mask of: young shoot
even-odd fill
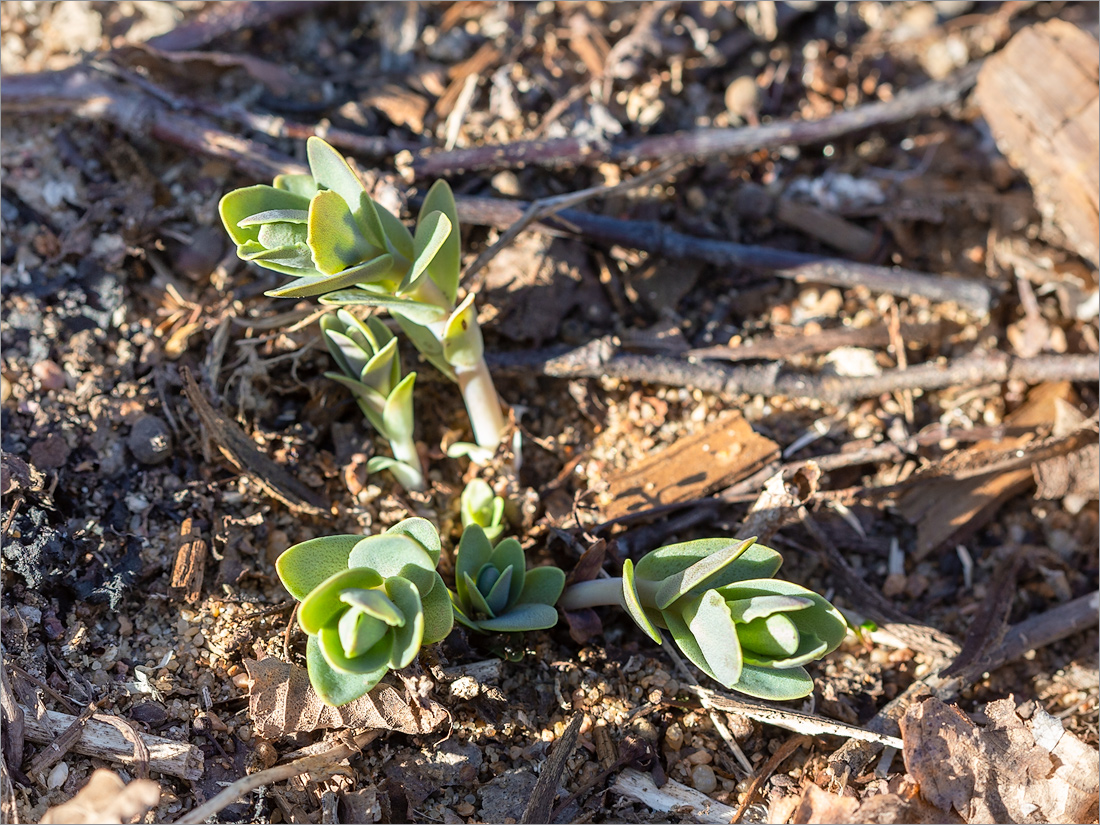
[[[424,357],[459,385],[478,447],[495,451],[506,427],[496,390],[483,358],[484,347],[472,293],[458,301],[461,249],[456,203],[445,181],[438,181],[428,190],[413,234],[394,215],[371,199],[347,161],[321,138],[311,137],[307,142],[310,175],[278,175],[272,186],[258,185],[235,190],[222,198],[219,212],[241,258],[295,279],[267,295],[294,298],[319,296],[322,303],[338,306],[367,305],[388,310]]]

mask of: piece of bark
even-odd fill
[[[2,724],[0,728],[0,746],[5,764],[18,771],[23,760],[24,742],[24,715],[22,709],[18,704],[4,660],[6,657],[2,645],[0,645],[0,720]]]
[[[1063,724],[1040,707],[1026,707],[1027,720],[1021,718],[1012,697],[988,703],[985,710],[991,724],[979,728],[957,708],[932,697],[911,707],[901,722],[906,769],[920,784],[920,795],[944,812],[956,811],[967,822],[1036,822],[1067,823],[1091,821],[1100,795],[1100,754],[1063,729]]]
[[[918,561],[939,547],[963,541],[992,517],[1003,502],[1026,489],[1034,481],[1030,464],[1020,468],[959,479],[948,477],[933,479],[911,487],[898,500],[897,511],[917,527],[917,541],[912,556]],[[1006,418],[1007,425],[1035,427],[1052,425],[1055,417],[1055,403],[1057,399],[1069,400],[1074,393],[1067,381],[1037,386],[1029,395],[1026,403]],[[1010,450],[1027,443],[1032,436],[1022,436],[1016,439],[982,442],[959,455]]]
[[[688,820],[701,823],[731,822],[737,809],[711,799],[701,792],[673,780],[658,788],[651,775],[631,768],[621,772],[611,787],[611,791],[634,800],[659,813],[676,813],[682,822]]]
[[[787,523],[796,519],[803,506],[816,494],[822,472],[814,461],[808,461],[796,468],[779,471],[766,482],[759,496],[750,508],[738,532],[741,537],[755,536],[760,542],[765,543]]]
[[[524,825],[553,821],[550,815],[557,790],[568,761],[576,748],[579,731],[585,715],[582,711],[574,715],[560,738],[555,742],[554,747],[539,773],[539,778],[524,811],[521,821]]]
[[[1032,186],[1040,212],[1059,229],[1072,249],[1095,265],[1100,265],[1098,206],[1100,202],[1100,115],[1098,41],[1068,21],[1054,19],[1020,30],[1000,53],[989,57],[979,74],[975,96],[1001,151],[1026,174]]]
[[[605,520],[621,517],[636,510],[698,498],[727,486],[748,475],[779,456],[779,449],[776,443],[756,433],[740,413],[730,411],[720,416],[700,432],[680,439],[654,456],[610,478],[603,514]]]
[[[201,596],[207,550],[207,543],[193,526],[193,520],[187,516],[180,527],[180,546],[177,552],[170,583],[170,593],[173,598],[182,599],[188,603],[196,603]]]
[[[1096,499],[1100,494],[1100,443],[1091,441],[1079,449],[1062,456],[1057,456],[1035,464],[1033,470],[1037,484],[1036,499],[1065,499],[1066,509],[1075,514],[1087,501]],[[1087,420],[1074,405],[1058,400],[1052,437],[1065,437],[1086,425]]]
[[[393,730],[410,734],[422,734],[432,731],[448,716],[441,705],[429,700],[427,706],[410,702],[394,685],[383,682],[359,699],[337,708],[324,704],[312,687],[306,669],[270,657],[259,660],[245,659],[245,666],[251,681],[249,701],[249,710],[257,734],[268,739],[276,739],[287,734],[312,731],[317,729],[350,727]]]
[[[184,384],[184,392],[202,422],[206,435],[215,442],[223,454],[236,468],[250,476],[264,492],[284,503],[293,511],[300,514],[321,515],[328,513],[331,508],[322,498],[299,481],[278,464],[257,449],[254,443],[237,424],[212,406],[188,369],[182,367],[180,371]]]
[[[805,789],[799,804],[795,810],[791,822],[801,825],[818,825],[818,823],[850,823],[856,821],[853,817],[859,806],[858,800],[852,797],[846,797],[829,792],[811,783]]]
[[[100,768],[94,771],[88,782],[70,800],[47,810],[40,821],[44,825],[51,823],[66,823],[73,825],[80,823],[99,823],[103,825],[119,825],[132,822],[157,805],[160,799],[160,789],[157,783],[144,779],[139,779],[127,784],[116,774],[109,770]]]
[[[142,738],[148,750],[150,770],[193,781],[199,780],[203,772],[204,758],[201,749],[185,743],[143,733]],[[135,765],[134,746],[116,727],[93,718],[86,721],[80,736],[70,748],[74,752],[129,766]],[[43,718],[39,718],[23,707],[26,739],[41,744],[51,744],[56,736],[55,731],[65,730],[76,721],[77,717],[68,714],[46,710]]]

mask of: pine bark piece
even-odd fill
[[[149,753],[149,770],[197,782],[203,773],[204,757],[200,749],[187,743],[142,733],[141,737]],[[97,720],[94,716],[85,722],[82,732],[71,748],[73,752],[128,766],[135,765],[134,745],[113,725]],[[23,707],[25,738],[33,742],[47,745],[55,741],[56,731],[68,729],[79,717],[47,709],[45,718],[39,719],[31,712]]]
[[[193,520],[189,517],[184,519],[180,529],[180,544],[174,564],[170,585],[171,595],[175,598],[181,598],[189,604],[197,602],[201,595],[207,551],[207,545],[197,530],[193,528]]]
[[[1094,265],[1100,265],[1098,205],[1100,201],[1100,115],[1098,45],[1094,38],[1069,22],[1055,19],[1020,30],[1000,53],[989,58],[978,76],[976,97],[999,147],[1012,164],[1025,172],[1034,190],[1037,204],[1043,216],[1060,230],[1071,248]]]
[[[745,478],[779,457],[779,448],[775,442],[756,433],[739,412],[726,412],[699,433],[683,438],[630,470],[611,477],[603,514],[605,520],[612,520],[642,509],[686,501],[701,497]]]

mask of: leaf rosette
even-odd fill
[[[373,688],[389,670],[405,667],[414,660],[421,646],[443,640],[454,625],[448,590],[436,570],[441,548],[435,528],[425,520],[412,517],[377,536],[340,535],[313,539],[288,548],[275,562],[279,577],[291,595],[300,600],[299,624],[309,637],[306,654],[311,684],[326,704],[338,706],[355,700]]]
[[[504,517],[505,500],[495,494],[489,484],[481,479],[475,478],[466,485],[460,497],[460,518],[464,528],[472,524],[480,526],[491,543],[495,543],[500,537],[506,525]]]
[[[822,657],[838,647],[846,634],[846,621],[824,597],[798,585],[773,578],[783,560],[775,551],[749,540],[705,539],[663,547],[648,554],[635,566],[628,560],[624,563],[623,602],[636,623],[656,641],[661,642],[659,627],[668,629],[679,648],[695,665],[726,687],[763,699],[780,700],[799,698],[812,692],[813,682],[803,665]]]
[[[527,570],[525,555],[520,543],[514,538],[504,539],[494,548],[480,525],[472,524],[464,528],[457,552],[455,564],[455,590],[450,593],[454,614],[458,622],[477,632],[519,632],[551,628],[557,623],[557,611],[554,606],[564,589],[565,575],[563,571],[551,565]]]

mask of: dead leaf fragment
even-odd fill
[[[417,703],[410,703],[403,693],[391,684],[382,682],[360,699],[338,708],[325,705],[312,687],[306,670],[271,657],[260,660],[245,660],[244,664],[251,680],[249,710],[257,734],[266,739],[275,739],[288,734],[328,728],[386,729],[411,734],[423,734],[431,731],[448,716],[444,708],[433,700],[421,698]]]
[[[1084,503],[1100,497],[1100,443],[1092,442],[1073,452],[1038,463],[1033,468],[1037,486],[1036,499],[1076,499],[1079,506],[1071,507],[1067,500],[1067,509],[1076,513]],[[1071,404],[1059,400],[1056,411],[1052,436],[1065,437],[1086,424],[1087,419]]]
[[[791,821],[801,825],[814,825],[818,823],[850,823],[856,821],[853,817],[859,805],[856,799],[827,792],[816,785],[810,784],[805,789]]]
[[[135,817],[141,817],[160,801],[160,789],[157,783],[149,780],[139,779],[126,784],[118,775],[108,769],[99,769],[94,772],[86,785],[70,800],[46,811],[41,820],[42,825],[49,823],[101,823],[105,825],[119,825],[133,821]]]
[[[987,704],[988,727],[978,727],[960,710],[933,697],[912,706],[901,721],[906,769],[919,782],[921,797],[945,812],[956,811],[967,822],[1035,822],[1066,823],[1091,821],[1100,795],[1100,754],[1063,729],[1061,723],[1041,708],[1034,708],[1029,719],[1022,719],[1012,697]]]

